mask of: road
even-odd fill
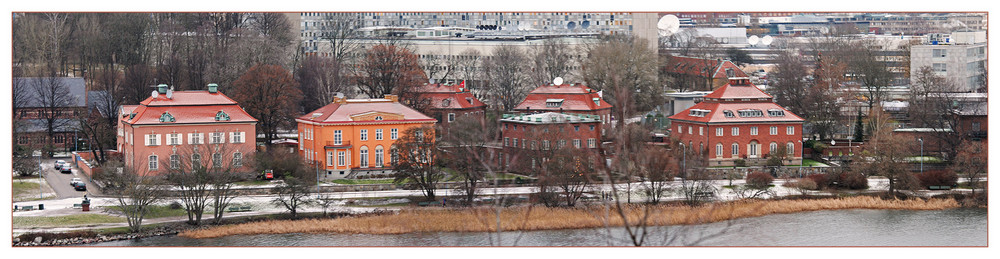
[[[86,194],[92,196],[101,194],[98,189],[89,178],[85,175],[74,165],[72,170],[73,174],[64,174],[54,169],[54,162],[57,160],[63,160],[73,165],[71,156],[70,158],[62,158],[44,159],[42,160],[43,176],[48,183],[55,192],[58,199],[81,197]],[[72,178],[79,178],[84,181],[87,187],[87,191],[76,191],[73,186],[69,185]]]

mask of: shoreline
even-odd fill
[[[325,219],[270,220],[181,231],[178,236],[190,238],[211,238],[238,235],[305,233],[386,234],[429,232],[495,232],[497,227],[496,210],[488,207],[472,208],[422,209],[406,209],[393,214],[381,214]],[[953,199],[941,199],[883,200],[877,197],[857,196],[858,197],[784,200],[752,200],[712,203],[694,207],[681,205],[649,205],[649,226],[701,224],[768,215],[827,210],[859,209],[918,210],[938,210],[960,208],[960,203]],[[614,210],[604,206],[594,205],[588,207],[568,208],[552,208],[532,206],[504,208],[500,216],[500,228],[504,231],[523,231],[620,227],[624,225],[622,219]],[[648,205],[631,204],[626,206],[626,215],[630,222],[636,222],[643,214],[639,211]]]

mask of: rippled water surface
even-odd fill
[[[823,211],[773,215],[692,226],[651,227],[649,232],[654,233],[645,241],[645,245],[698,246],[985,246],[987,238],[987,209],[952,209],[936,211],[853,210]],[[92,244],[99,246],[489,246],[494,245],[515,246],[632,246],[622,228],[513,232],[497,233],[420,233],[389,235],[343,234],[290,234],[235,236],[207,239],[192,239],[174,236],[159,237]]]

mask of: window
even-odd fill
[[[770,135],[777,135],[777,126],[771,126],[770,129]]]
[[[196,153],[195,153],[191,155],[192,165],[192,167],[196,168],[200,168],[202,167],[201,160],[201,155]]]
[[[704,127],[699,127],[699,135],[704,135]]]
[[[367,168],[369,163],[368,162],[368,149],[366,146],[362,146],[360,150],[360,167],[363,168]]]
[[[549,150],[550,148],[550,141],[548,140],[543,140],[542,143],[542,149],[545,150]]]
[[[562,139],[561,139],[557,141],[557,148],[564,148],[566,144],[566,140]]]
[[[150,155],[148,158],[149,163],[148,164],[149,170],[158,170],[158,156],[156,155]]]
[[[342,143],[342,131],[340,130],[334,130],[334,145],[341,145]]]
[[[693,134],[693,131],[692,126],[688,126],[687,129],[688,134]]]
[[[589,138],[588,141],[588,148],[596,148],[596,139],[594,138]]]
[[[376,129],[375,132],[375,139],[378,140],[383,140],[383,130],[381,129]]]
[[[513,145],[511,146],[516,147],[518,146],[518,139],[516,138],[514,138],[512,143]]]
[[[772,154],[777,151],[777,143],[773,142],[769,145],[769,154]]]
[[[376,167],[383,167],[384,163],[384,150],[382,146],[376,146],[375,151],[374,149],[375,155],[375,161]]]
[[[717,144],[715,148],[715,153],[717,158],[721,158],[723,155],[723,146],[721,143],[717,143]]]
[[[981,123],[979,122],[972,122],[971,125],[973,131],[981,131]]]
[[[575,127],[574,125],[574,130],[577,131],[579,131],[580,127],[581,126],[577,125]]]
[[[760,145],[755,141],[751,141],[748,145],[748,156],[751,157],[755,157],[759,156],[759,147]]]
[[[734,113],[730,110],[724,110],[723,112],[726,118],[731,118],[735,117]]]
[[[724,134],[724,129],[721,127],[717,127],[716,130],[716,136],[723,136]]]
[[[394,164],[398,163],[399,157],[398,150],[395,146],[391,146],[393,147],[390,147],[390,160],[392,164]]]
[[[213,167],[217,168],[221,168],[222,166],[222,154],[220,153],[213,153],[212,157],[212,161]]]
[[[510,141],[509,137],[505,137],[504,140],[504,146],[510,146]]]
[[[394,128],[393,128],[390,130],[391,134],[390,139],[394,140],[398,138],[398,129]]]
[[[758,135],[758,127],[754,126],[750,128],[750,135]]]
[[[239,152],[235,152],[233,155],[233,159],[232,164],[233,167],[241,167],[242,165],[242,156],[243,154]]]
[[[156,146],[160,145],[160,143],[159,134],[147,134],[146,137],[146,146]]]
[[[573,139],[573,146],[578,149],[581,148],[581,140],[579,139]]]
[[[787,154],[792,155],[794,155],[794,144],[792,142],[788,142],[787,144],[786,142],[786,150]]]
[[[366,141],[368,138],[368,133],[367,129],[364,129],[360,130],[360,140],[362,141]]]
[[[768,111],[768,115],[772,117],[784,117],[784,110],[776,109],[769,109]]]
[[[740,117],[763,117],[763,113],[761,110],[753,109],[747,109],[743,110],[739,110],[737,111]],[[748,100],[750,99],[746,99],[744,100]]]
[[[932,57],[938,58],[940,57],[942,58],[947,56],[947,50],[945,49],[933,49],[932,52]]]
[[[333,164],[333,151],[327,151],[326,154],[326,165],[328,166],[332,166]]]
[[[786,134],[789,135],[794,135],[795,133],[794,134],[795,130],[795,127],[793,126],[787,126],[786,129]]]
[[[733,157],[737,157],[739,154],[739,147],[738,143],[733,143],[731,146],[732,149],[731,154]]]
[[[224,143],[223,138],[224,133],[220,132],[213,132],[211,135],[211,144],[217,144]]]
[[[63,143],[65,141],[65,137],[62,135],[56,135],[54,139],[54,142],[57,143]]]
[[[230,132],[230,143],[244,143],[244,132]]]
[[[168,145],[181,145],[181,134],[177,133],[172,133],[174,134],[168,134],[169,139],[168,143],[170,144]]]
[[[595,130],[595,126],[594,125],[590,125],[590,130],[593,131]]]
[[[933,63],[932,65],[934,73],[935,72],[947,72],[947,64],[945,63]]]
[[[533,140],[532,139],[530,149],[533,150],[537,150],[537,141]]]
[[[179,169],[180,167],[180,156],[176,154],[171,154],[169,160],[170,158],[170,168],[173,169]]]
[[[739,134],[739,128],[737,127],[732,127],[732,136],[738,136]]]
[[[527,140],[522,138],[521,141],[521,148],[527,148],[527,144],[528,142]]]
[[[188,136],[188,143],[191,143],[191,145],[201,145],[205,140],[205,133],[189,133]]]
[[[338,151],[337,154],[337,165],[340,166],[344,166],[345,164],[345,152],[343,151]]]
[[[678,125],[677,129],[677,133],[679,134],[683,134],[683,127],[679,125]]]
[[[448,122],[452,122],[455,121],[455,114],[453,113],[449,113],[448,116]]]

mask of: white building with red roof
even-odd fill
[[[373,175],[387,176],[392,173],[391,164],[394,159],[392,151],[395,147],[394,143],[408,128],[426,126],[433,127],[436,120],[400,103],[396,95],[386,95],[384,99],[353,99],[335,98],[334,102],[302,116],[296,118],[299,140],[298,151],[304,160],[320,168],[325,173],[320,179],[352,178],[358,176]]]
[[[606,126],[610,126],[611,120],[611,111],[613,106],[606,102],[598,92],[588,87],[581,84],[564,84],[558,85],[551,84],[540,86],[529,93],[524,100],[513,109],[517,112],[531,114],[548,112],[598,115],[600,120]]]
[[[415,101],[425,114],[437,120],[442,130],[442,134],[447,134],[450,123],[454,122],[457,118],[465,116],[472,116],[480,120],[484,120],[485,114],[486,104],[474,97],[463,81],[461,84],[425,84],[419,87],[415,91],[417,96]]]
[[[802,158],[802,129],[803,119],[773,102],[773,98],[750,83],[748,78],[734,78],[727,84],[705,96],[703,101],[675,115],[670,116],[672,135],[679,140],[687,150],[703,154],[708,158],[709,166],[732,165],[734,160],[743,159],[748,163],[762,165],[768,156],[784,147],[788,155],[783,162],[787,164],[799,164]]]
[[[255,127],[257,120],[247,113],[234,101],[219,91],[217,85],[210,83],[208,91],[173,91],[161,83],[149,98],[136,105],[121,105],[117,136],[117,147],[123,154],[124,163],[141,171],[145,170],[152,174],[162,174],[171,169],[187,168],[193,163],[226,163],[238,167],[251,168],[243,164],[245,158],[251,157],[255,150]]]

